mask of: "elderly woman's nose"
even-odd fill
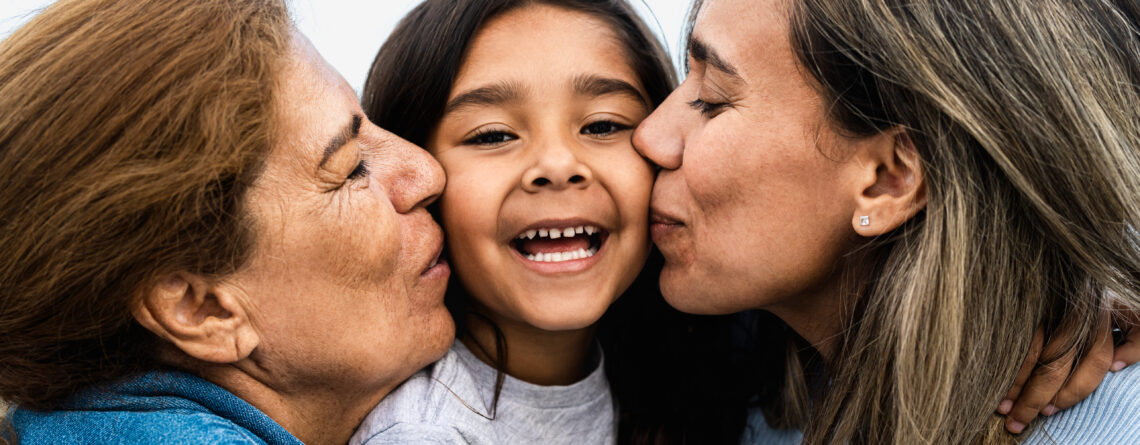
[[[398,213],[406,213],[416,209],[428,206],[442,194],[446,181],[445,173],[441,166],[426,150],[402,139],[397,139],[393,144],[399,160],[398,170],[388,186],[391,202]]]
[[[587,164],[583,162],[571,146],[571,142],[559,140],[537,142],[538,146],[534,148],[535,162],[524,173],[522,179],[522,188],[529,192],[538,192],[542,190],[560,190],[574,187],[581,188],[586,187],[594,181],[594,174]]]
[[[688,129],[693,125],[693,116],[689,116],[685,113],[694,114],[692,110],[686,108],[677,91],[674,91],[664,102],[639,125],[633,136],[634,147],[640,154],[651,162],[665,169],[678,169],[682,164],[685,140]]]

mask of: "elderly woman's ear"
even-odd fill
[[[250,322],[247,311],[233,286],[208,280],[196,275],[179,273],[166,276],[144,293],[132,310],[134,316],[139,323],[192,358],[211,363],[231,363],[247,358],[259,342],[259,335]]]
[[[855,231],[861,236],[872,237],[887,233],[914,217],[918,212],[924,209],[927,203],[924,180],[920,156],[907,132],[899,126],[862,140],[850,166],[854,171],[855,209],[852,220]]]

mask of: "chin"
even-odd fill
[[[450,348],[454,341],[455,337],[455,324],[450,314],[445,308],[441,308],[439,312],[436,313],[419,328],[424,335],[421,340],[422,350],[424,357],[421,367],[425,366],[442,358]]]
[[[601,308],[587,308],[556,310],[549,313],[542,314],[538,314],[529,318],[528,323],[537,328],[547,331],[570,331],[584,329],[592,326],[598,322],[609,306]]]
[[[665,301],[674,308],[682,312],[699,315],[722,315],[737,312],[732,310],[726,310],[718,306],[719,298],[724,298],[714,286],[688,276],[680,271],[667,265],[661,274],[659,282],[662,295]]]

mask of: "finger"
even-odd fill
[[[1043,415],[1050,416],[1061,410],[1069,408],[1088,397],[1100,384],[1113,362],[1113,344],[1111,319],[1106,312],[1098,323],[1094,343],[1086,354],[1081,358],[1074,371],[1062,388],[1051,405],[1047,405],[1042,411]]]
[[[1013,433],[1018,434],[1047,406],[1051,403],[1066,381],[1076,360],[1076,350],[1072,349],[1057,359],[1036,367],[1019,395],[1006,419],[1006,429]],[[1042,357],[1046,359],[1057,356],[1056,351],[1069,341],[1067,331],[1062,331],[1042,348]]]
[[[1117,319],[1118,326],[1125,334],[1124,338],[1122,343],[1116,346],[1113,358],[1112,371],[1119,371],[1140,361],[1140,314],[1134,311],[1124,309],[1116,311],[1119,315]]]
[[[997,411],[1003,415],[1008,415],[1014,406],[1014,401],[1017,400],[1025,384],[1029,379],[1033,370],[1036,366],[1043,347],[1043,330],[1039,327],[1035,333],[1030,349],[1021,367],[1012,387],[1009,390],[1005,398],[999,405]]]

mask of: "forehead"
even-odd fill
[[[734,66],[740,68],[745,73],[757,74],[764,68],[770,68],[774,59],[791,57],[789,18],[791,5],[785,0],[705,0],[699,11],[693,30],[692,37],[702,42]]]
[[[294,31],[280,74],[275,93],[277,129],[273,146],[314,146],[322,144],[324,139],[335,132],[359,107],[353,90],[334,68],[329,65],[304,35]]]
[[[527,6],[507,12],[485,23],[474,38],[458,75],[453,93],[462,89],[513,78],[525,79],[558,79],[571,77],[583,73],[597,73],[637,80],[627,59],[627,53],[616,33],[606,21],[586,13],[542,4]]]

